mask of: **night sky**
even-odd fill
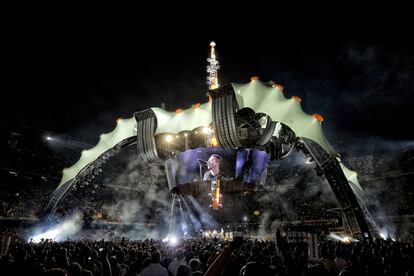
[[[349,142],[374,140],[395,142],[414,141],[412,124],[414,103],[414,50],[406,24],[399,22],[368,21],[334,27],[328,22],[316,25],[304,23],[296,25],[281,22],[277,23],[246,27],[233,23],[229,26],[216,26],[207,31],[192,29],[187,21],[186,27],[166,24],[148,29],[142,22],[124,27],[88,27],[56,26],[51,22],[41,25],[29,24],[13,29],[5,30],[3,35],[4,49],[1,55],[1,64],[4,77],[1,86],[3,100],[0,105],[1,123],[29,125],[40,130],[69,135],[94,144],[98,139],[100,133],[112,131],[117,117],[131,117],[134,112],[165,103],[168,110],[190,107],[193,103],[206,101],[206,68],[210,41],[214,40],[217,44],[216,50],[221,67],[219,74],[221,86],[233,82],[248,82],[250,77],[256,75],[265,81],[273,80],[284,85],[286,97],[296,95],[302,97],[302,107],[306,113],[321,113],[324,117],[323,127],[328,140],[336,147],[344,147]]]

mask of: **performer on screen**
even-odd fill
[[[207,165],[208,171],[204,174],[203,181],[210,180],[222,179],[223,180],[231,180],[231,178],[225,175],[220,168],[220,165],[222,161],[222,157],[220,155],[216,154],[212,154],[209,159],[208,158]]]

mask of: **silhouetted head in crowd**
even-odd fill
[[[160,263],[161,259],[161,255],[159,251],[157,250],[156,250],[152,252],[151,257],[153,263]]]
[[[66,276],[68,275],[66,270],[65,269],[57,268],[51,268],[53,269],[46,270],[43,274],[43,275],[48,276]]]
[[[191,276],[192,274],[190,267],[186,265],[180,265],[178,268],[176,276]]]
[[[189,263],[189,262],[194,256],[194,252],[190,251],[185,254],[186,262]]]
[[[91,271],[87,270],[83,270],[82,275],[83,276],[93,276],[93,273]]]
[[[176,250],[176,256],[177,260],[183,260],[185,256],[184,257],[184,253],[182,249],[180,248]]]
[[[348,276],[352,275],[350,272],[344,269],[345,270],[342,270],[339,274],[339,276]]]
[[[198,271],[202,271],[201,264],[200,260],[196,259],[191,259],[189,263],[189,265],[191,269],[192,272]]]
[[[255,262],[248,262],[246,265],[241,268],[240,272],[240,276],[249,276],[254,275],[254,276],[258,275],[259,269],[260,271],[260,265]]]
[[[82,268],[80,264],[76,262],[72,262],[69,267],[68,270],[68,276],[81,276],[82,274]]]

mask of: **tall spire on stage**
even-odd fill
[[[213,90],[219,87],[218,78],[218,74],[217,72],[219,68],[220,68],[219,63],[216,59],[215,50],[214,46],[215,47],[216,44],[213,40],[210,44],[211,48],[210,56],[207,60],[209,64],[207,66],[207,70],[208,74],[207,81],[210,90]]]

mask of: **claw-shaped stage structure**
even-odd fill
[[[286,98],[283,93],[283,86],[270,82],[262,82],[256,77],[252,77],[250,82],[245,84],[234,83],[209,91],[210,97],[209,101],[201,104],[196,104],[186,110],[178,109],[173,113],[160,108],[152,108],[135,113],[130,119],[118,119],[116,128],[110,133],[101,135],[99,142],[95,147],[83,151],[80,160],[69,168],[64,169],[62,180],[52,195],[45,213],[45,222],[48,222],[56,210],[59,202],[73,186],[84,181],[100,167],[107,160],[129,146],[136,145],[138,160],[147,163],[167,161],[172,152],[180,152],[194,148],[217,146],[227,150],[233,150],[243,148],[253,148],[266,151],[273,160],[286,158],[294,150],[302,151],[310,160],[315,162],[318,175],[324,175],[331,187],[343,212],[348,231],[356,238],[378,237],[374,222],[364,204],[364,199],[360,195],[362,190],[358,182],[356,173],[346,168],[342,163],[339,155],[328,142],[323,133],[321,126],[324,117],[318,114],[309,115],[302,110],[299,97]],[[220,204],[220,189],[225,190],[224,183],[218,185],[219,189],[211,190],[213,201],[212,208],[218,208]],[[201,138],[204,127],[211,129],[212,135],[209,139]]]

